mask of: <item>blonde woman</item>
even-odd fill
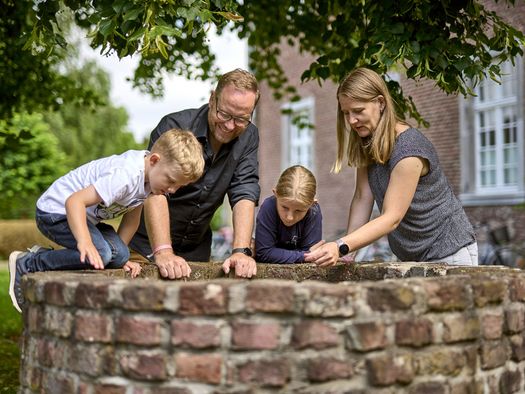
[[[256,221],[256,229],[255,242],[256,258],[257,262],[288,264],[301,263],[305,261],[304,255],[309,249],[320,241],[322,236],[322,218],[320,206],[315,200],[316,190],[316,181],[314,175],[303,166],[297,165],[288,168],[282,173],[273,191],[273,196],[266,198],[259,210]]]
[[[473,229],[459,201],[455,196],[440,166],[437,154],[431,142],[418,130],[411,127],[396,116],[391,96],[383,79],[374,70],[359,68],[349,74],[341,83],[337,91],[338,107],[337,131],[338,151],[333,171],[339,172],[345,159],[350,167],[357,167],[356,188],[350,209],[347,234],[334,242],[329,242],[307,255],[305,260],[323,267],[331,266],[341,258],[387,235],[392,252],[402,261],[445,262],[450,264],[477,265],[477,245]],[[380,214],[376,219],[370,220],[374,202],[379,206]]]

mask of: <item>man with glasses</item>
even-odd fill
[[[204,174],[197,182],[181,188],[173,194],[148,197],[146,201],[139,228],[130,243],[130,249],[155,262],[162,276],[170,279],[188,277],[191,271],[186,261],[208,261],[210,257],[212,235],[210,223],[215,211],[223,203],[226,193],[232,208],[234,237],[232,254],[222,265],[227,274],[233,267],[237,276],[250,277],[256,274],[256,264],[251,255],[250,244],[253,230],[255,209],[260,193],[257,156],[259,139],[258,129],[250,122],[260,94],[257,81],[252,74],[244,70],[236,69],[225,74],[221,77],[207,104],[197,109],[189,109],[166,115],[150,135],[149,148],[166,131],[175,128],[192,131],[202,145],[205,162]]]

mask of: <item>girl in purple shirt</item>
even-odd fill
[[[315,200],[316,188],[316,181],[314,175],[303,166],[295,165],[285,170],[281,175],[273,192],[274,195],[265,199],[257,214],[255,238],[256,261],[266,263],[292,264],[304,262],[304,253],[321,240],[322,234],[322,217],[319,205]]]

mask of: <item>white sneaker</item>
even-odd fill
[[[8,263],[10,279],[9,286],[9,294],[11,298],[13,305],[17,310],[18,312],[22,313],[21,306],[23,303],[23,296],[20,285],[21,276],[17,269],[17,261],[20,256],[26,254],[26,252],[15,251],[10,254]]]

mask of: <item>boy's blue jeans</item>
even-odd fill
[[[26,262],[29,272],[57,270],[89,269],[93,267],[87,262],[83,263],[80,260],[80,253],[77,248],[77,242],[72,233],[68,224],[66,215],[47,213],[37,209],[36,216],[37,228],[48,238],[67,249],[43,251],[36,254],[29,254],[30,260]],[[106,268],[121,268],[129,259],[129,250],[127,246],[118,235],[111,225],[101,223],[94,225],[88,221],[87,225],[94,245],[98,251]]]

